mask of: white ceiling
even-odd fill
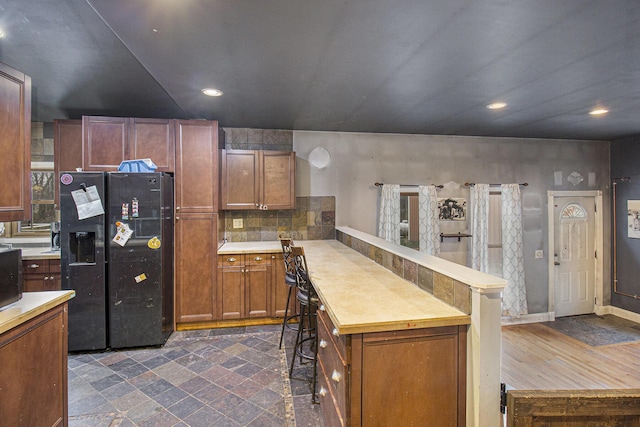
[[[6,36],[0,40],[0,60],[29,74],[33,80],[33,119],[38,121],[94,115],[216,119],[223,126],[307,130],[610,140],[640,134],[640,0],[157,0],[0,0],[0,25]],[[199,91],[206,86],[223,90],[222,98],[206,98]],[[599,105],[611,110],[605,117],[593,117],[586,113]],[[497,100],[509,103],[505,110],[489,111],[485,106]]]

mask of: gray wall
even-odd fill
[[[523,210],[525,273],[530,313],[548,312],[548,272],[547,191],[590,190],[602,190],[604,198],[605,244],[605,296],[610,286],[610,217],[609,142],[471,137],[323,132],[293,131],[293,147],[297,154],[297,196],[319,196],[332,195],[336,197],[336,226],[345,225],[376,235],[379,189],[374,186],[375,182],[403,184],[442,184],[453,182],[461,184],[458,190],[439,190],[439,197],[468,197],[468,189],[464,187],[464,182],[495,183],[529,182],[529,186],[523,189]],[[446,241],[442,248],[442,257],[466,264],[467,242]],[[326,148],[332,155],[331,164],[322,170],[311,166],[308,161],[309,153],[317,146]],[[566,178],[574,170],[584,176],[584,181],[577,185],[570,184]],[[554,185],[554,172],[562,172],[562,185]],[[544,259],[533,259],[536,249],[544,249]],[[469,228],[468,221],[455,227]],[[594,174],[595,180],[588,180],[589,173]]]
[[[623,140],[613,141],[611,145],[611,177],[629,177],[631,181],[618,181],[616,193],[616,216],[617,220],[615,226],[617,253],[616,259],[617,263],[617,285],[612,289],[611,304],[640,314],[640,239],[629,238],[627,211],[628,200],[640,200],[640,168],[637,160],[640,156],[640,147],[638,143],[640,136]]]

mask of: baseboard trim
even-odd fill
[[[501,317],[501,325],[511,325],[533,323],[551,321],[555,320],[555,312],[545,312],[543,313],[537,313],[529,314],[518,317]]]
[[[640,314],[633,312],[614,306],[609,305],[607,306],[596,306],[595,314],[599,315],[603,315],[610,314],[638,323],[640,323]]]

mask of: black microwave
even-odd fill
[[[17,301],[22,297],[23,278],[22,275],[22,258],[20,249],[11,249],[13,250],[0,251],[0,308]]]

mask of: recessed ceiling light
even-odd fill
[[[492,110],[505,108],[508,105],[504,102],[497,102],[487,105],[488,110],[489,109],[493,109]]]
[[[204,88],[206,89],[202,89],[202,93],[208,96],[216,97],[218,96],[222,96],[223,94],[223,92],[217,89],[211,88]]]
[[[3,38],[5,35],[4,31],[1,29],[0,30],[0,38]]]
[[[608,109],[600,108],[596,109],[595,109],[589,112],[590,115],[603,115],[608,113],[609,111]]]

